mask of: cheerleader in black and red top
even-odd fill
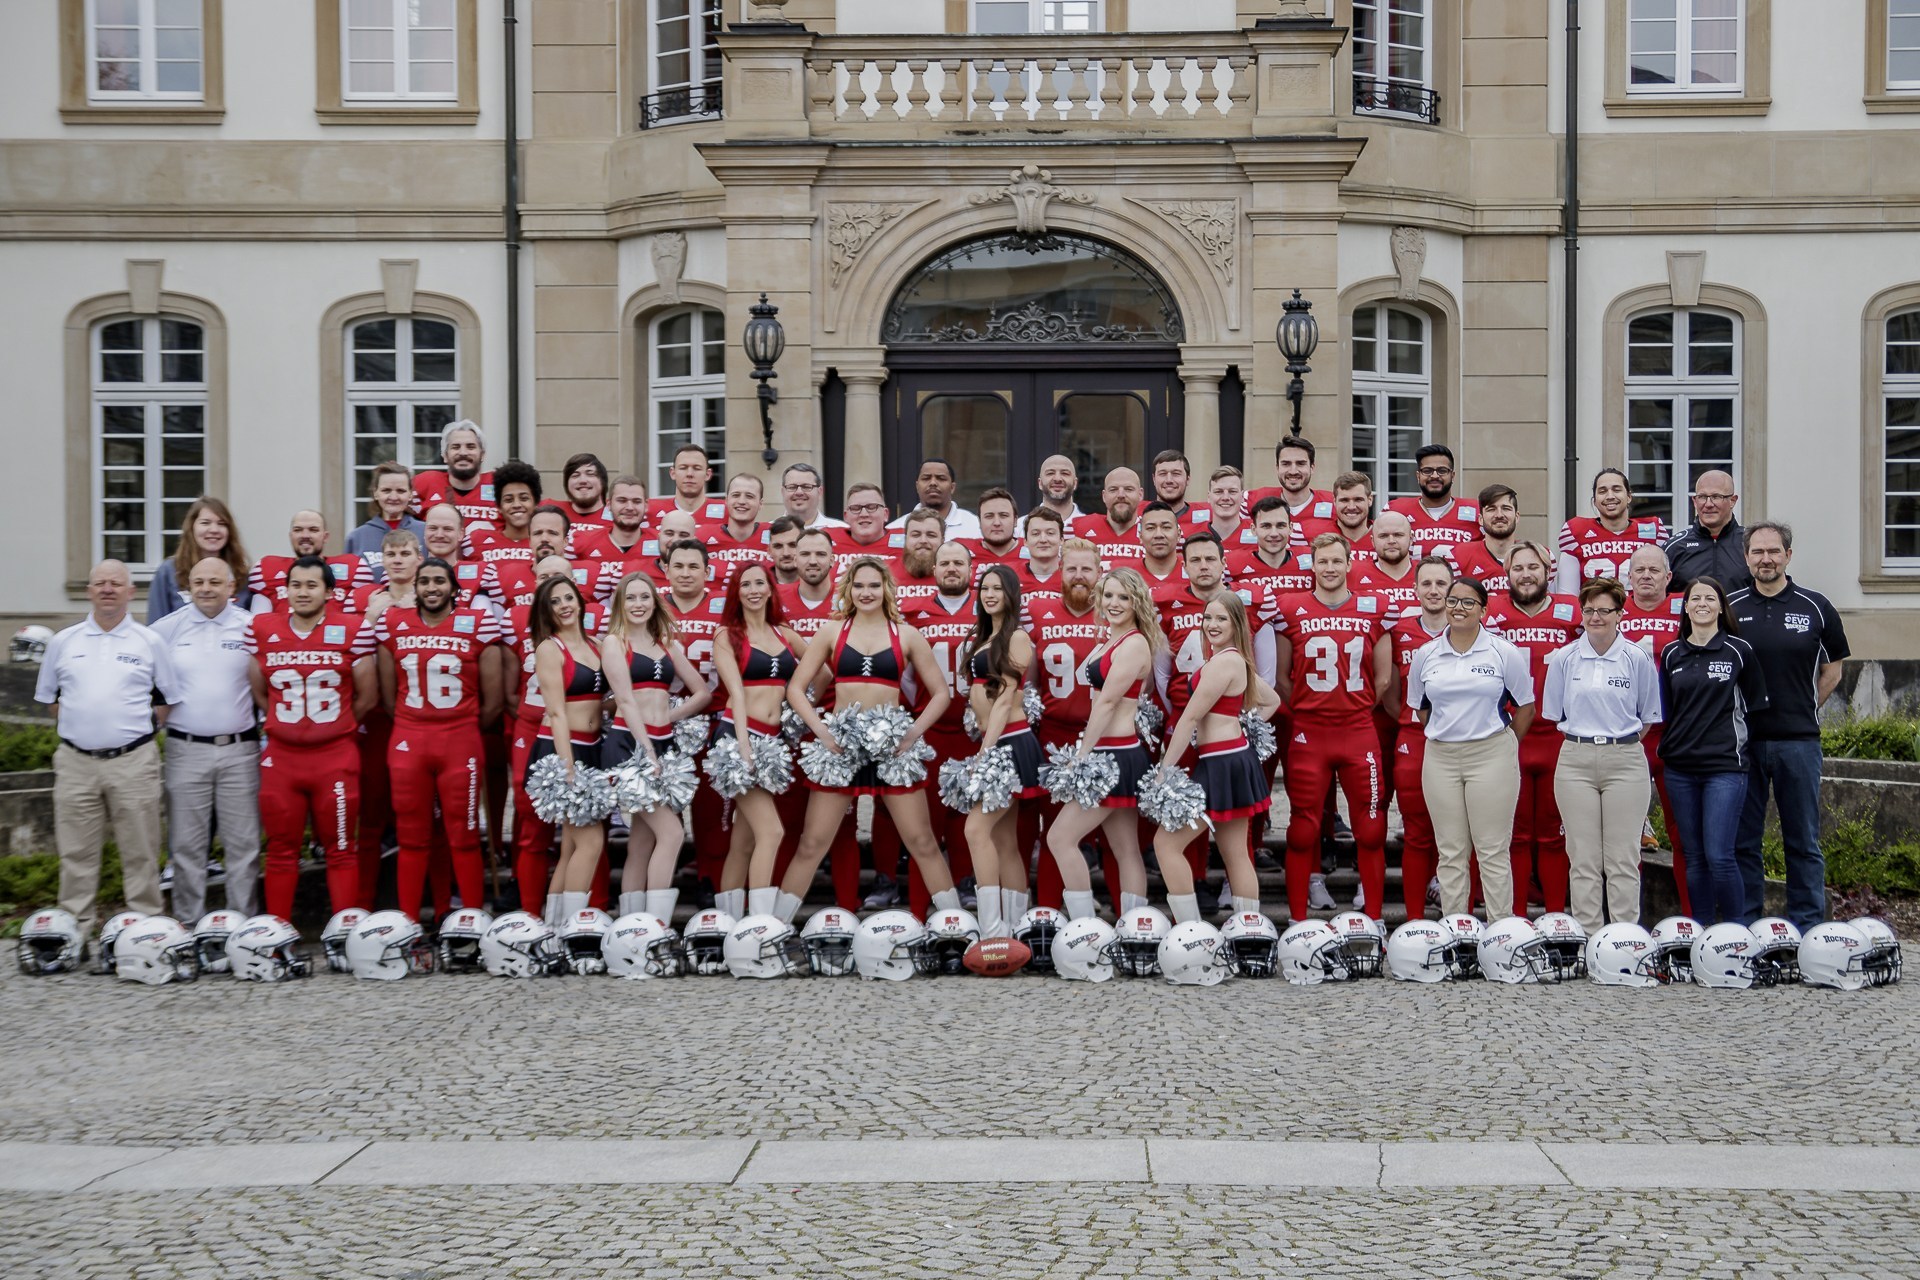
[[[1134,718],[1157,652],[1164,645],[1156,608],[1145,579],[1134,569],[1118,569],[1104,575],[1098,585],[1099,614],[1109,629],[1108,638],[1085,663],[1081,674],[1093,692],[1089,718],[1077,750],[1081,757],[1095,751],[1110,753],[1120,768],[1117,784],[1099,806],[1088,808],[1068,802],[1047,830],[1047,845],[1061,871],[1065,908],[1070,920],[1094,915],[1094,899],[1080,842],[1097,828],[1103,832],[1119,870],[1119,909],[1122,913],[1146,904],[1146,879],[1136,819],[1138,785],[1153,763],[1138,735]]]
[[[530,628],[535,650],[535,677],[546,714],[529,756],[528,770],[547,755],[559,756],[571,781],[577,767],[596,768],[600,762],[601,705],[605,687],[600,649],[584,635],[582,624],[587,605],[579,588],[570,577],[553,577],[537,589],[530,612]],[[584,825],[565,824],[561,829],[561,848],[548,899],[549,923],[560,923],[588,905],[594,877],[604,849],[604,830],[600,820]]]
[[[1244,604],[1234,593],[1223,593],[1206,604],[1201,625],[1209,656],[1192,679],[1188,703],[1169,734],[1162,764],[1176,767],[1197,738],[1197,761],[1191,773],[1206,794],[1206,819],[1211,823],[1232,892],[1234,913],[1260,913],[1259,890],[1249,848],[1250,820],[1271,808],[1271,787],[1240,722],[1242,711],[1249,708],[1266,720],[1279,709],[1279,696],[1259,677],[1251,658],[1251,631]],[[1155,838],[1155,849],[1175,923],[1201,919],[1191,868],[1180,852],[1193,838],[1195,826],[1172,831],[1162,828]]]
[[[965,833],[977,882],[977,913],[983,938],[1008,936],[1025,911],[1029,897],[1025,854],[1017,836],[1022,804],[1046,794],[1037,777],[1043,760],[1039,743],[1027,720],[1024,698],[1025,678],[1035,656],[1031,639],[1021,627],[1021,597],[1016,573],[1006,565],[990,565],[983,571],[975,589],[975,628],[965,658],[970,706],[981,731],[980,753],[1004,747],[1010,754],[1019,781],[1009,806],[991,813],[977,807],[966,816]]]
[[[902,681],[910,669],[927,699],[899,750],[908,752],[950,704],[947,682],[929,645],[917,629],[902,622],[889,568],[879,559],[862,555],[848,565],[837,588],[836,619],[814,635],[788,683],[787,701],[821,743],[835,750],[839,746],[807,695],[811,684],[824,673],[832,678],[833,710],[903,704]],[[806,781],[811,791],[800,841],[777,896],[774,914],[790,922],[855,797],[872,794],[892,818],[903,842],[930,891],[934,908],[957,909],[960,900],[932,830],[925,791],[921,786],[893,787],[882,784],[873,765],[856,772],[850,786],[834,789]]]
[[[780,739],[780,713],[803,646],[797,634],[786,625],[770,562],[755,559],[736,566],[726,589],[720,630],[714,648],[714,664],[726,702],[717,733],[735,735],[742,759],[751,765],[756,750],[785,750]],[[771,913],[776,905],[775,867],[784,830],[774,795],[756,786],[731,801],[731,836],[715,904],[737,918]]]
[[[674,748],[673,722],[705,711],[712,697],[706,681],[677,639],[677,630],[654,582],[639,571],[622,579],[611,600],[608,631],[602,650],[604,676],[617,713],[606,734],[601,758],[611,768],[638,755],[653,763]],[[672,882],[684,839],[680,813],[664,806],[628,814],[629,838],[617,908],[619,917],[643,911],[671,925],[678,894]],[[671,705],[670,691],[676,684],[688,694],[677,707]]]

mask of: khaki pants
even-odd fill
[[[60,858],[60,906],[78,917],[84,932],[91,936],[97,920],[95,905],[104,843],[109,822],[121,856],[128,908],[146,914],[160,914],[164,908],[157,871],[162,819],[161,759],[157,743],[149,742],[126,754],[109,760],[90,757],[63,744],[54,753],[55,839]]]
[[[1644,751],[1638,742],[1598,745],[1567,741],[1562,745],[1553,786],[1564,825],[1569,861],[1569,911],[1590,934],[1608,921],[1638,923],[1641,914],[1640,837],[1649,811],[1652,783]]]
[[[216,819],[223,847],[226,907],[248,916],[255,912],[260,850],[259,796],[261,747],[258,741],[219,745],[192,742],[176,737],[168,739],[164,775],[167,800],[169,862],[173,869],[171,900],[176,918],[191,926],[206,911],[206,882],[211,828]]]
[[[1466,743],[1427,742],[1422,771],[1422,790],[1434,832],[1443,914],[1470,914],[1472,887],[1470,860],[1477,854],[1488,921],[1504,917],[1514,899],[1510,855],[1511,838],[1520,789],[1519,742],[1509,729],[1486,738]]]

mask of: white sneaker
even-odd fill
[[[1316,873],[1311,876],[1309,890],[1309,907],[1316,910],[1333,910],[1336,904],[1327,887],[1325,874]]]
[[[1439,879],[1436,876],[1430,879],[1426,894],[1426,902],[1429,907],[1438,907],[1441,902],[1441,891]]]
[[[1229,911],[1233,910],[1234,895],[1230,881],[1223,880],[1215,909],[1217,911]]]
[[[1366,905],[1364,891],[1364,886],[1357,887],[1352,902],[1353,909],[1357,911],[1363,911]]]

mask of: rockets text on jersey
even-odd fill
[[[834,552],[834,578],[836,582],[854,560],[863,557],[873,557],[885,563],[897,583],[903,572],[901,563],[905,546],[905,532],[901,529],[887,529],[881,538],[869,543],[862,543],[853,538],[851,529],[838,528],[829,530]]]
[[[1145,556],[1145,549],[1139,541],[1137,522],[1124,530],[1116,531],[1104,512],[1080,517],[1072,522],[1071,536],[1086,539],[1094,543],[1099,552],[1103,568],[1109,570],[1120,567],[1139,567]]]
[[[716,581],[723,581],[730,577],[734,567],[748,562],[771,561],[769,526],[765,521],[754,526],[745,539],[736,539],[724,526],[708,531],[704,539],[708,548],[710,565],[715,566],[709,576]]]
[[[1575,597],[1566,595],[1547,595],[1538,611],[1530,614],[1514,603],[1510,595],[1503,594],[1490,598],[1483,624],[1528,652],[1536,691],[1545,690],[1547,657],[1577,638],[1582,632],[1579,603]],[[1550,731],[1551,722],[1536,716],[1534,732]]]
[[[1639,644],[1658,664],[1665,649],[1680,636],[1686,624],[1684,613],[1684,596],[1673,593],[1649,609],[1640,609],[1630,594],[1619,624],[1620,634],[1630,641]]]
[[[1044,598],[1059,598],[1062,591],[1061,568],[1057,563],[1052,572],[1042,578],[1034,574],[1031,561],[1023,561],[1017,572],[1023,605],[1028,602]]]
[[[1078,615],[1069,610],[1061,598],[1036,599],[1026,606],[1027,629],[1035,651],[1036,676],[1034,681],[1041,694],[1044,708],[1043,719],[1056,725],[1084,727],[1091,711],[1091,697],[1082,671],[1087,660],[1108,635],[1108,628],[1100,619],[1097,608]]]
[[[1559,552],[1574,556],[1579,565],[1582,581],[1605,577],[1625,582],[1632,554],[1642,545],[1664,546],[1670,534],[1663,521],[1655,517],[1629,519],[1625,529],[1617,533],[1607,529],[1596,517],[1574,517],[1566,521],[1560,533]]]
[[[306,635],[299,634],[289,616],[271,612],[253,617],[246,645],[266,679],[270,698],[264,726],[269,745],[313,746],[353,735],[358,727],[353,709],[355,664],[375,654],[374,630],[360,617],[328,613]]]
[[[416,475],[413,482],[414,500],[414,514],[423,518],[431,507],[442,504],[452,505],[460,514],[465,530],[470,534],[480,529],[491,529],[499,517],[492,472],[484,472],[477,476],[473,488],[463,491],[455,490],[447,471],[425,471]]]
[[[1350,591],[1380,596],[1387,604],[1389,625],[1419,607],[1415,592],[1416,569],[1414,560],[1410,558],[1403,562],[1404,573],[1397,578],[1386,571],[1377,560],[1371,559],[1355,562],[1349,572],[1348,585]]]
[[[933,577],[917,578],[907,577],[899,566],[893,566],[896,601],[902,613],[911,622],[916,611],[933,601],[940,593]]]
[[[1372,652],[1388,626],[1387,605],[1378,596],[1350,594],[1338,606],[1328,607],[1312,591],[1284,597],[1276,603],[1274,628],[1291,646],[1288,701],[1295,717],[1320,722],[1361,722],[1370,720],[1377,699],[1373,676]]]
[[[1233,586],[1258,587],[1270,602],[1286,594],[1311,591],[1314,584],[1310,555],[1305,552],[1290,553],[1277,567],[1268,564],[1257,552],[1232,552],[1227,559],[1228,580]]]
[[[1430,511],[1418,497],[1402,497],[1389,502],[1388,509],[1408,516],[1412,531],[1412,555],[1415,559],[1434,552],[1438,546],[1471,542],[1481,538],[1478,503],[1455,498],[1437,511]]]
[[[396,669],[395,725],[419,725],[476,720],[480,711],[481,656],[487,647],[503,640],[495,616],[487,610],[454,608],[434,626],[427,625],[416,610],[389,608],[376,623],[375,640],[390,652]]]

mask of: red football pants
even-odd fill
[[[1511,859],[1514,888],[1513,915],[1527,916],[1532,878],[1537,869],[1546,911],[1563,913],[1567,905],[1569,870],[1564,831],[1554,792],[1554,775],[1563,738],[1553,722],[1535,722],[1547,727],[1530,730],[1521,740],[1519,750],[1521,787],[1512,840]]]
[[[725,824],[726,802],[707,780],[704,768],[706,753],[704,749],[696,756],[695,765],[700,782],[689,808],[695,853],[695,868],[697,877],[718,890],[730,843],[731,827]]]
[[[426,879],[434,834],[433,805],[437,799],[450,858],[463,903],[478,906],[485,903],[479,817],[484,766],[484,747],[478,725],[468,723],[414,726],[396,722],[389,752],[389,767],[400,849],[397,872],[399,909],[413,917],[419,911]]]
[[[1404,827],[1402,860],[1403,896],[1409,919],[1418,920],[1425,917],[1427,888],[1437,868],[1437,846],[1422,787],[1422,773],[1426,738],[1421,724],[1401,725],[1393,759],[1392,777]]]
[[[264,841],[264,886],[267,913],[291,920],[299,876],[299,858],[309,820],[317,843],[324,854],[331,914],[360,901],[360,873],[356,838],[360,801],[360,756],[357,735],[348,734],[327,743],[309,746],[269,744],[261,760],[259,800]]]
[[[373,911],[378,889],[383,836],[386,827],[393,817],[388,766],[391,720],[383,711],[374,711],[362,721],[356,740],[360,761],[359,778],[358,851],[358,887],[353,904],[366,911]]]
[[[551,852],[554,836],[554,828],[539,819],[525,791],[524,780],[539,723],[516,718],[513,722],[509,770],[513,797],[515,878],[523,909],[537,917],[541,915],[552,872]]]
[[[1367,913],[1378,919],[1384,897],[1387,769],[1372,720],[1320,722],[1298,715],[1293,722],[1293,749],[1288,761],[1287,791],[1291,810],[1287,834],[1286,876],[1291,917],[1296,921],[1308,918],[1309,878],[1319,867],[1323,804],[1336,780],[1346,796]]]
[[[1686,885],[1685,856],[1672,815],[1672,809],[1664,783],[1664,763],[1657,752],[1663,729],[1661,724],[1653,724],[1642,741],[1661,808],[1663,823],[1672,855],[1672,872],[1682,915],[1691,916],[1689,895]]]

